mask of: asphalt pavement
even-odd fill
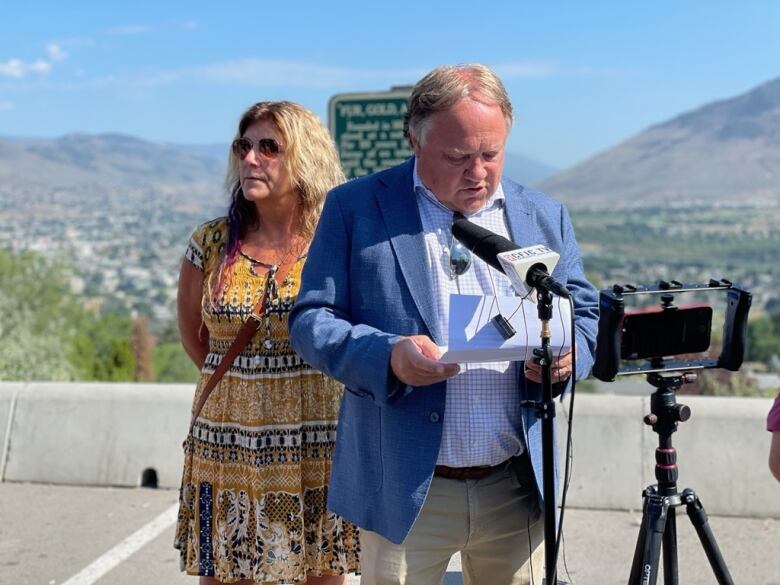
[[[51,585],[196,585],[196,579],[179,573],[177,552],[172,547],[178,493],[174,490],[55,486],[38,484],[0,483],[0,584]],[[568,509],[565,516],[564,551],[559,563],[559,578],[575,585],[609,585],[627,583],[642,511],[612,511]],[[749,583],[753,585],[780,585],[780,520],[718,516],[710,518],[710,525],[735,583]],[[680,511],[677,522],[680,584],[699,585],[716,583],[703,550],[686,515]],[[461,583],[459,559],[455,557],[443,583],[450,585]],[[706,508],[705,487],[698,490]],[[358,584],[358,578],[352,577],[349,585]],[[642,506],[639,494],[637,507]]]

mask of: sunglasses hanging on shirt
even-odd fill
[[[449,256],[450,278],[453,279],[466,273],[470,267],[473,261],[470,251],[462,244],[452,237],[449,250]]]
[[[473,261],[472,255],[468,248],[466,247],[452,235],[452,230],[450,230],[450,243],[448,255],[450,278],[452,280],[466,273],[472,265]],[[453,222],[464,217],[461,213],[455,212],[453,218]]]
[[[450,252],[450,264],[451,278],[464,274],[471,265],[473,261],[471,252],[462,244],[457,239],[453,237],[451,241]],[[493,290],[494,299],[498,312],[491,320],[491,322],[497,330],[504,340],[509,340],[516,334],[516,330],[509,321],[518,311],[519,307],[507,319],[501,312],[501,311],[495,284],[492,277],[491,268],[488,266],[488,272]],[[453,222],[466,217],[459,212],[455,212],[453,218]]]

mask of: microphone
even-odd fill
[[[506,238],[471,222],[457,212],[452,227],[452,235],[478,257],[494,268],[507,275],[518,294],[525,296],[532,292],[534,288],[554,293],[562,297],[569,298],[571,293],[550,275],[561,256],[546,246],[538,245],[521,248]]]

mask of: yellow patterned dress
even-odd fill
[[[180,552],[181,569],[189,574],[211,576],[226,583],[248,578],[257,583],[292,583],[305,581],[307,575],[334,575],[357,571],[359,548],[357,528],[325,509],[342,385],[309,367],[290,347],[287,329],[288,314],[298,290],[304,258],[297,260],[284,282],[279,284],[278,304],[208,398],[184,446],[185,460],[175,543]],[[252,261],[240,256],[233,265],[226,294],[213,306],[209,301],[205,283],[201,315],[209,333],[209,351],[195,394],[194,405],[207,381],[259,299],[265,286],[265,274],[254,274]],[[218,269],[227,241],[227,219],[221,218],[200,226],[191,237],[185,258],[204,273],[206,284]]]

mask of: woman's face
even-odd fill
[[[244,196],[248,201],[258,203],[281,200],[288,197],[295,197],[289,175],[284,164],[285,148],[281,134],[273,121],[264,119],[253,122],[247,129],[242,137],[251,141],[252,147],[242,158],[240,154],[235,155],[238,160],[240,185]],[[269,139],[278,145],[278,152],[274,152],[274,144]]]

